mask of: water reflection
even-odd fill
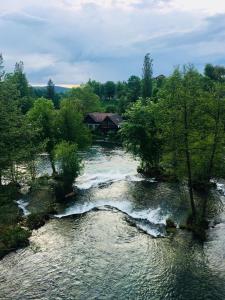
[[[94,147],[89,154],[84,154],[87,164],[84,171],[85,177],[103,172],[107,176],[120,165],[119,172],[124,177],[113,182],[105,182],[101,187],[93,186],[79,190],[77,198],[61,206],[59,214],[68,216],[53,219],[37,231],[34,231],[31,240],[31,246],[6,256],[0,263],[0,299],[24,300],[29,299],[125,299],[163,300],[178,299],[199,300],[205,299],[216,300],[225,299],[225,225],[223,196],[216,191],[212,191],[209,200],[209,211],[212,216],[217,216],[221,222],[209,230],[207,242],[203,243],[194,240],[191,233],[179,230],[173,235],[156,239],[142,232],[136,226],[130,226],[124,213],[117,210],[109,209],[94,211],[81,215],[73,215],[97,206],[110,205],[130,214],[145,218],[155,223],[163,221],[167,216],[171,216],[178,222],[185,217],[189,204],[181,199],[179,189],[175,184],[160,183],[137,180],[136,167],[137,162],[130,157],[123,153],[121,149],[111,150]]]

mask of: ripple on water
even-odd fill
[[[202,244],[193,239],[191,233],[179,231],[173,236],[155,239],[132,226],[126,221],[126,216],[142,224],[147,220],[153,227],[163,223],[168,215],[178,222],[187,216],[182,212],[187,211],[188,205],[179,195],[179,191],[176,185],[163,183],[147,182],[136,173],[137,162],[120,149],[111,150],[100,147],[95,147],[84,155],[86,163],[84,173],[78,180],[79,191],[76,199],[62,206],[58,218],[50,220],[46,225],[33,233],[31,239],[31,246],[6,256],[0,263],[0,299],[20,300],[33,299],[77,299],[81,300],[98,299],[124,299],[159,300],[169,299],[200,300],[204,299],[225,300],[225,267],[224,263],[225,243],[223,222],[217,225],[209,231],[208,243]],[[220,220],[223,220],[224,212],[223,206],[220,211]],[[91,210],[96,207],[101,207],[101,210]]]

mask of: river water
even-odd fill
[[[57,215],[44,226],[32,234],[30,246],[8,255],[0,262],[0,299],[9,300],[44,299],[48,300],[65,299],[79,299],[83,300],[96,299],[148,299],[152,300],[165,299],[200,299],[225,300],[225,226],[224,199],[225,189],[223,184],[218,184],[218,189],[211,192],[210,199],[210,217],[216,225],[207,232],[207,242],[201,243],[194,239],[190,232],[178,230],[175,234],[168,235],[165,230],[165,220],[169,217],[175,220],[178,225],[187,217],[188,203],[181,189],[174,184],[158,183],[154,179],[148,180],[137,174],[136,170],[138,163],[121,149],[117,148],[112,149],[100,146],[94,146],[84,156],[85,165],[83,173],[76,182],[77,195],[76,199],[61,206]]]

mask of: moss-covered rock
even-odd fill
[[[16,226],[2,227],[0,229],[0,258],[1,258],[8,253],[19,248],[25,247],[25,246],[29,245],[29,238],[31,234],[31,232],[17,225]]]
[[[28,215],[26,219],[25,224],[30,230],[38,229],[39,228],[45,224],[48,219],[49,221],[49,215],[45,213],[33,213],[29,215]]]
[[[166,227],[169,228],[176,228],[177,227],[175,223],[172,219],[168,218],[166,221]]]

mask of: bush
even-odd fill
[[[0,257],[2,257],[6,254],[13,250],[29,245],[29,238],[31,234],[30,231],[24,229],[19,226],[11,226],[13,227],[9,227],[1,229],[0,230]]]
[[[27,218],[26,221],[26,225],[30,230],[37,229],[44,225],[45,223],[49,218],[48,214],[44,213],[32,213],[34,214],[30,214]]]
[[[75,179],[79,174],[82,166],[81,163],[81,158],[80,160],[78,153],[77,146],[76,144],[72,144],[68,142],[62,142],[56,146],[55,151],[55,157],[57,161],[59,164],[59,171],[60,179],[63,181],[65,189],[68,187],[68,189],[70,189]]]

